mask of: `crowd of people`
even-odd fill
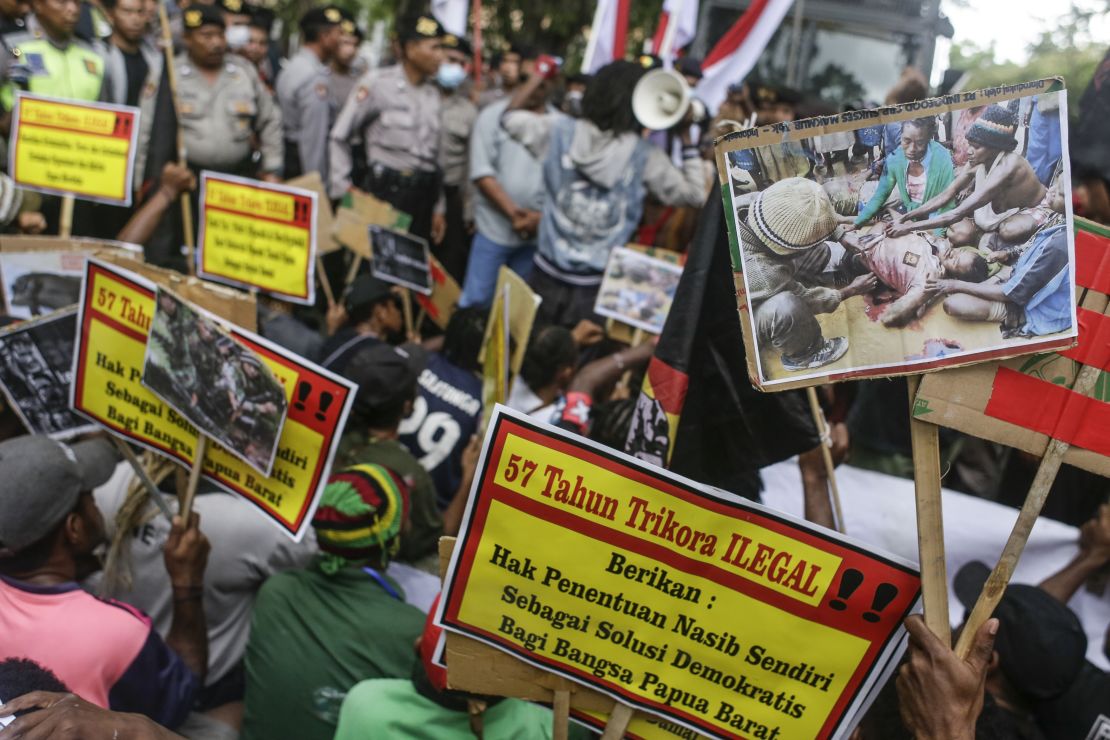
[[[296,52],[283,59],[270,10],[239,0],[156,2],[149,0],[0,0],[0,104],[10,113],[15,91],[142,108],[134,209],[77,203],[72,233],[141,244],[148,262],[185,272],[178,199],[195,193],[203,169],[275,182],[317,172],[335,204],[357,190],[393,205],[462,287],[449,322],[406,324],[407,293],[352,265],[342,250],[325,256],[323,275],[339,300],[305,308],[259,295],[259,333],[355,383],[354,403],[308,536],[294,544],[240,498],[204,483],[189,517],[164,517],[113,446],[100,434],[67,444],[22,432],[5,408],[0,428],[0,715],[17,715],[0,738],[188,738],[551,737],[552,711],[529,702],[453,691],[433,659],[439,632],[423,603],[401,585],[407,574],[439,574],[439,539],[458,533],[478,464],[483,413],[481,349],[499,270],[505,266],[526,280],[542,302],[506,405],[532,417],[623,450],[654,342],[617,342],[593,310],[609,254],[630,242],[684,252],[718,243],[691,241],[701,208],[721,208],[712,139],[745,126],[793,120],[815,104],[795,91],[751,80],[736,83],[716,113],[650,137],[632,112],[632,93],[642,76],[663,63],[652,55],[611,63],[591,75],[565,75],[553,51],[509,44],[474,70],[474,49],[425,12],[397,18],[390,64],[371,67],[361,53],[363,32],[353,15],[339,5],[311,8],[298,21]],[[927,116],[879,132],[869,148],[825,140],[804,153],[801,173],[763,189],[758,208],[797,212],[818,241],[843,225],[848,282],[836,288],[793,288],[801,259],[776,248],[775,219],[753,219],[740,244],[761,259],[768,285],[754,317],[788,365],[817,368],[844,349],[822,335],[813,314],[883,284],[898,294],[883,322],[897,326],[937,297],[954,317],[1008,323],[1016,331],[1049,332],[1029,306],[1051,270],[1060,254],[1060,174],[1013,153],[1013,111],[993,105],[968,122],[960,153]],[[1066,604],[1084,582],[1110,565],[1110,507],[1097,508],[1107,482],[1074,469],[1061,477],[1048,512],[1081,528],[1073,563],[1039,586],[1012,586],[963,661],[915,616],[908,619],[909,658],[860,725],[858,738],[1083,737],[1110,709],[1108,675],[1086,660],[1086,636]],[[837,460],[912,478],[905,382],[870,381],[822,392]],[[1036,462],[968,437],[945,433],[946,485],[997,501],[1024,492]],[[0,221],[6,233],[56,233],[60,216],[58,199],[19,191],[6,179]],[[833,526],[820,449],[800,455],[807,515],[818,525]],[[871,187],[850,215],[838,212],[822,182],[847,162]],[[883,240],[913,240],[922,265],[905,271],[859,228],[875,225],[883,211]],[[161,128],[167,44],[172,44],[175,106],[186,161],[176,163],[175,131]],[[174,326],[159,335],[166,372],[175,372],[174,352],[202,351],[208,338]],[[254,368],[243,366],[227,382],[225,415],[269,400],[248,398]],[[174,465],[151,455],[145,461],[170,510],[177,512]],[[970,610],[986,576],[978,566],[958,573],[955,589]],[[925,83],[909,73],[892,94],[900,103],[927,95]],[[989,262],[1018,266],[1013,284],[983,283]],[[738,162],[733,177],[756,186],[768,171]],[[701,64],[685,57],[676,69],[695,84]]]

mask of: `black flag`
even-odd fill
[[[165,58],[162,56],[162,67],[150,129],[150,137],[139,197],[140,204],[144,203],[158,191],[163,168],[169,162],[176,162],[178,158],[178,118]],[[145,249],[147,261],[156,265],[184,271],[185,261],[180,251],[184,240],[181,207],[175,202],[167,210],[163,216],[159,227]]]
[[[820,441],[803,392],[795,391],[764,393],[755,389],[749,381],[721,195],[714,191],[702,211],[681,280],[654,355],[648,367],[625,449],[631,454],[685,476],[757,500],[760,488],[758,469],[815,447]]]

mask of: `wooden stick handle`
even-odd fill
[[[356,254],[354,255],[345,280],[345,286],[349,286],[354,280],[357,275],[363,259],[362,255]]]
[[[406,336],[407,341],[413,341],[414,335],[414,328],[411,301],[411,292],[407,287],[403,287],[401,297]]]
[[[173,514],[168,505],[163,498],[158,488],[149,475],[130,445],[112,434],[111,438],[116,447],[131,466],[136,475],[146,490],[153,503],[155,503],[167,520],[172,522]]]
[[[336,304],[333,292],[327,275],[322,257],[318,255],[316,258],[316,271],[317,277],[328,304],[329,309],[333,308]]]
[[[828,486],[835,517],[836,530],[841,533],[846,532],[835,471],[835,467],[830,448],[831,430],[820,405],[815,387],[808,387],[806,391],[814,421],[821,439],[821,450],[826,470]]]
[[[202,433],[198,438],[195,456],[190,472],[187,486],[181,501],[180,509],[182,518],[187,525],[203,469],[203,464],[208,442],[208,437]]]
[[[614,706],[600,740],[620,740],[624,735],[635,711],[632,706],[618,702]]]
[[[72,232],[72,228],[75,200],[73,195],[66,195],[62,197],[59,224],[59,236],[62,238],[69,238]]]
[[[1039,465],[1033,482],[998,561],[985,584],[967,621],[956,646],[956,653],[962,659],[966,658],[970,650],[975,636],[982,624],[990,617],[1000,601],[1014,572],[1032,529],[1041,511],[1070,444],[1057,439],[1052,439]],[[1072,389],[1074,393],[1086,396],[1092,391],[1101,373],[1101,367],[1084,365],[1077,376]]]
[[[565,679],[557,678],[553,698],[553,740],[567,740],[569,731],[569,716],[572,684]]]
[[[948,602],[948,593],[943,524],[938,426],[914,419],[913,409],[921,376],[908,376],[911,439],[913,455],[919,554],[925,622],[928,627],[946,645],[951,645],[951,631]]]

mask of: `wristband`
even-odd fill
[[[592,405],[592,398],[588,393],[577,391],[569,391],[566,395],[560,421],[574,427],[579,434],[587,435],[590,412]]]

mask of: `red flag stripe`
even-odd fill
[[[1002,367],[997,370],[991,396],[984,412],[987,416],[1039,432],[1081,448],[1103,455],[1110,455],[1110,404],[1077,394],[1067,388]]]
[[[655,398],[666,413],[680,415],[684,405],[689,383],[689,376],[685,373],[674,368],[656,357],[652,357],[647,371],[647,375]]]
[[[627,31],[629,19],[630,0],[619,0],[617,10],[616,26],[614,30],[614,35],[613,58],[617,60],[623,59],[626,53]]]
[[[1077,229],[1075,238],[1076,256],[1076,281],[1079,286],[1095,290],[1101,293],[1110,293],[1110,239],[1094,233]]]
[[[730,55],[741,45],[756,23],[770,0],[755,0],[728,31],[723,35],[704,60],[702,66],[703,70],[707,69]]]
[[[1079,329],[1079,344],[1073,348],[1058,353],[1063,356],[1086,365],[1092,365],[1110,371],[1110,316],[1079,307],[1077,314]]]

